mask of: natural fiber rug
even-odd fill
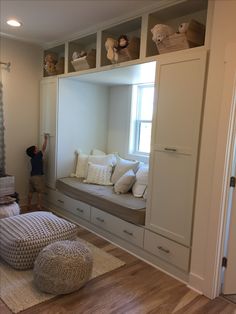
[[[35,305],[55,297],[55,295],[44,293],[40,291],[34,286],[33,279],[33,271],[29,270],[23,271],[15,270],[0,259],[0,296],[4,303],[10,308],[12,312],[17,313],[21,311],[29,308]],[[124,265],[125,263],[117,258],[108,253],[103,250],[96,247],[90,243],[82,241],[86,243],[91,250],[93,254],[94,262],[92,275],[90,280],[103,274],[111,271]]]

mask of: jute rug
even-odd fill
[[[23,271],[15,270],[0,259],[0,296],[4,303],[10,308],[12,312],[17,313],[21,311],[29,308],[33,306],[55,297],[55,295],[45,293],[41,292],[34,286],[33,279],[33,271],[31,270]],[[90,243],[86,242],[86,243],[93,253],[94,263],[92,275],[90,280],[103,274],[111,271],[124,265],[125,263],[117,258],[108,253],[103,250],[96,247]]]

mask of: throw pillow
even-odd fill
[[[102,185],[112,185],[111,181],[110,181],[112,170],[112,165],[102,165],[94,164],[90,162],[88,162],[88,169],[87,178],[82,182],[95,184]]]
[[[110,154],[106,155],[89,155],[88,160],[88,162],[90,162],[94,164],[105,165],[110,165],[114,166],[116,163],[116,158],[114,154]]]
[[[123,174],[124,174],[129,170],[133,170],[135,174],[138,168],[139,164],[139,162],[137,161],[133,161],[120,158],[122,157],[116,156],[117,160],[117,164],[115,168],[114,172],[111,179],[112,183],[114,183],[115,184]]]
[[[99,156],[104,155],[102,156],[106,155],[106,153],[98,149],[94,149],[91,151],[91,155],[101,155]]]
[[[114,187],[114,191],[118,194],[123,194],[128,192],[131,188],[135,180],[135,174],[133,170],[129,170],[119,178],[117,182],[115,183]]]
[[[78,152],[77,155],[77,161],[75,175],[78,178],[85,178],[87,177],[88,159],[89,156],[86,154],[82,154]]]
[[[132,188],[132,192],[135,197],[142,197],[147,187],[148,183],[148,175],[149,169],[148,165],[142,165],[138,170],[136,174],[136,180]]]

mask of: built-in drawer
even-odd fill
[[[87,204],[77,200],[71,198],[67,196],[64,196],[64,206],[65,210],[69,211],[83,219],[90,221],[90,205]]]
[[[153,254],[168,262],[185,271],[188,271],[189,267],[189,263],[190,249],[183,246],[174,242],[154,233],[149,231],[150,230],[145,230],[144,235],[144,249]]]
[[[53,204],[62,208],[64,208],[65,200],[65,196],[58,191],[56,190],[48,189],[47,194],[47,198],[49,202]]]
[[[143,247],[144,230],[143,228],[133,224],[127,222],[121,219],[107,213],[96,208],[92,207],[91,210],[91,222],[96,225],[104,229],[137,246],[142,247]]]

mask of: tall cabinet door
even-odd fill
[[[149,197],[147,205],[147,211],[146,224],[149,229],[157,233],[184,245],[190,246],[191,238],[192,219],[193,215],[196,177],[200,128],[203,98],[206,56],[206,52],[202,50],[195,52],[188,52],[173,56],[172,54],[160,56],[157,66],[157,79],[156,100],[152,134],[152,142],[150,164]]]
[[[43,142],[43,137],[44,133],[49,133],[49,138],[45,158],[44,164],[46,181],[47,186],[51,188],[55,188],[56,172],[56,154],[57,136],[56,138],[57,130],[57,123],[56,125],[57,117],[57,97],[58,85],[57,78],[53,77],[51,78],[47,78],[42,80],[40,84],[40,141]]]

